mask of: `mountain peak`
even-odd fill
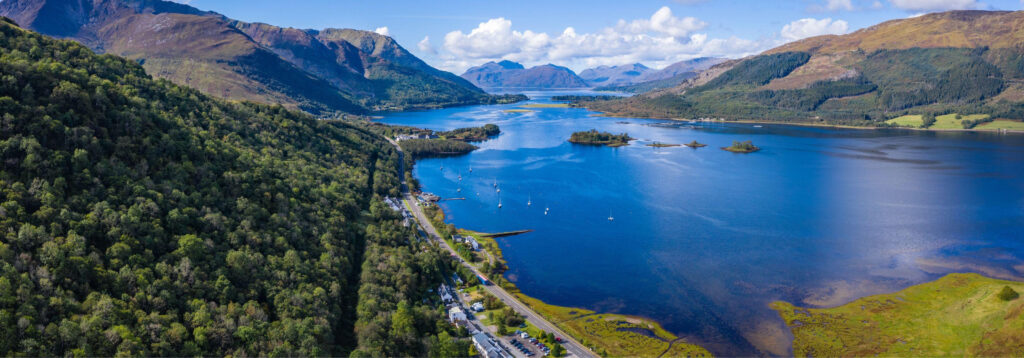
[[[502,60],[502,61],[495,63],[505,69],[525,69],[525,68],[522,64],[508,60]]]

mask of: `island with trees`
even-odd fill
[[[753,145],[751,141],[745,141],[741,142],[737,141],[733,141],[732,145],[728,147],[722,147],[721,149],[732,152],[737,153],[752,153],[760,150],[760,148],[754,145]]]
[[[614,134],[607,132],[600,132],[595,129],[587,131],[574,132],[568,141],[575,144],[603,145],[613,147],[625,146],[629,144],[629,141],[635,139],[631,137],[626,133]]]

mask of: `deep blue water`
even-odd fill
[[[503,133],[467,156],[420,160],[414,170],[425,191],[468,200],[442,202],[450,222],[460,227],[487,232],[533,229],[533,233],[498,239],[511,268],[506,275],[529,295],[553,304],[650,317],[662,323],[666,329],[703,344],[717,354],[786,353],[792,337],[767,303],[782,299],[801,305],[835,306],[865,295],[889,292],[937,278],[945,273],[970,271],[1019,280],[1024,274],[1024,135],[830,129],[779,125],[703,124],[595,117],[585,109],[538,109],[531,113],[503,113],[519,104],[388,114],[382,122],[442,130],[496,123]],[[628,147],[612,148],[569,144],[565,141],[573,131],[595,128],[640,138]],[[735,154],[717,149],[735,140],[751,140],[763,150],[752,154]],[[710,145],[702,149],[646,147],[649,142],[686,143],[693,139]],[[547,103],[551,92],[530,93],[533,102]]]

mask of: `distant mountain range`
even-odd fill
[[[574,72],[567,68],[550,64],[532,67],[528,69],[518,63],[506,60],[499,62],[491,62],[471,68],[460,76],[479,87],[488,88],[513,88],[536,89],[574,88],[584,88],[590,86]]]
[[[584,70],[578,75],[583,79],[591,86],[608,86],[627,85],[645,81],[648,76],[658,72],[639,63],[629,65],[613,66],[601,66]]]
[[[597,87],[598,89],[623,90],[631,86],[651,82],[654,87],[661,83],[672,83],[657,88],[670,87],[694,76],[695,72],[706,69],[725,60],[716,58],[700,58],[678,62],[660,70],[651,69],[640,63],[616,66],[603,66],[587,69],[577,74],[570,69],[550,64],[528,68],[516,62],[505,60],[498,62],[491,62],[468,69],[461,77],[480,87],[489,88],[527,88],[540,89]],[[683,76],[682,80],[677,78]]]
[[[691,78],[696,77],[697,73],[727,60],[722,58],[703,57],[694,59],[677,62],[660,70],[649,70],[638,76],[622,76],[636,71],[626,71],[617,77],[609,75],[609,79],[619,79],[618,81],[610,80],[603,84],[591,81],[596,90],[639,93],[676,86]],[[612,67],[606,67],[606,71],[611,70],[628,70],[628,66],[616,66]],[[633,68],[644,65],[634,64]]]
[[[986,11],[951,11],[886,22],[845,35],[826,35],[794,42],[745,59],[722,62],[671,88],[654,90],[632,98],[588,103],[586,107],[612,114],[666,118],[698,118],[705,117],[826,123],[871,126],[886,125],[887,119],[906,114],[986,114],[993,118],[1024,119],[1024,12]]]
[[[98,51],[124,56],[139,62],[150,74],[224,98],[279,103],[317,113],[345,112],[358,113],[376,109],[430,108],[501,101],[456,75],[433,68],[411,54],[391,38],[373,32],[347,29],[306,30],[243,22],[174,2],[155,0],[5,0],[0,3],[0,14],[11,18],[22,26],[53,37],[74,39]]]

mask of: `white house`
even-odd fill
[[[451,308],[448,313],[448,316],[450,323],[459,325],[461,321],[462,324],[468,322],[468,318],[466,314],[460,307],[456,306]]]

